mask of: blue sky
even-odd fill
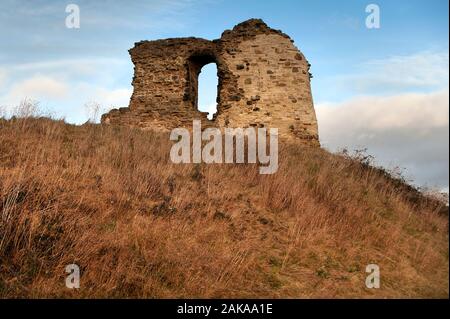
[[[222,32],[249,18],[262,18],[269,26],[287,33],[312,64],[312,89],[318,117],[322,144],[333,151],[346,146],[351,148],[368,147],[383,166],[403,166],[417,184],[448,188],[448,0],[332,1],[177,0],[117,1],[108,0],[88,1],[1,0],[0,7],[0,106],[6,114],[24,98],[39,100],[41,108],[72,123],[83,123],[89,116],[84,105],[93,101],[100,103],[103,109],[127,106],[132,87],[133,66],[127,51],[137,41],[173,37],[195,36],[210,39],[219,38]],[[211,111],[214,107],[217,81],[213,64],[203,69],[200,80],[200,105]],[[81,13],[81,29],[65,28],[66,6],[71,3],[79,5]],[[380,7],[381,28],[369,29],[365,27],[366,5],[374,3]]]

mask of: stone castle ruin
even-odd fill
[[[302,53],[295,47],[290,37],[278,30],[270,29],[261,19],[251,19],[237,25],[231,30],[226,30],[219,39],[211,41],[192,37],[139,42],[129,51],[135,67],[133,82],[134,91],[128,108],[114,109],[102,116],[102,123],[109,124],[168,130],[178,127],[191,128],[193,119],[200,119],[203,127],[257,127],[278,128],[280,137],[299,140],[305,144],[319,146],[317,122],[311,94],[309,64]],[[218,72],[217,111],[212,120],[207,119],[207,112],[200,112],[197,107],[198,95],[198,77],[203,66],[210,63],[216,63]]]

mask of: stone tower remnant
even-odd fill
[[[139,42],[129,51],[134,65],[134,77],[132,83],[134,91],[128,108],[114,109],[102,116],[102,123],[109,124],[168,130],[178,127],[191,127],[193,119],[201,119],[203,127],[257,127],[278,128],[280,138],[296,139],[307,145],[319,146],[318,127],[311,94],[309,64],[302,53],[296,48],[289,36],[278,30],[270,29],[261,19],[251,19],[237,25],[231,30],[224,31],[220,39],[211,41],[199,38],[176,38]],[[218,72],[217,111],[212,120],[207,119],[207,113],[199,111],[197,107],[198,95],[198,77],[203,66],[210,63],[216,63]]]

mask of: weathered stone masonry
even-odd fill
[[[102,116],[102,123],[169,130],[175,127],[192,127],[192,119],[201,119],[203,127],[268,127],[278,128],[280,137],[295,138],[309,145],[319,145],[317,123],[311,94],[309,64],[301,52],[294,46],[293,41],[285,34],[280,31],[269,28],[262,20],[252,19],[236,25],[232,30],[226,30],[219,39],[211,41],[198,38],[178,38],[139,42],[129,51],[135,67],[135,73],[132,84],[134,89],[129,108],[114,109]],[[212,120],[207,120],[207,113],[198,111],[197,104],[198,76],[203,66],[213,62],[217,64],[219,82],[217,100],[217,112]]]

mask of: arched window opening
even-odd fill
[[[199,74],[198,79],[198,90],[197,109],[202,112],[208,112],[208,119],[212,120],[217,112],[217,105],[218,83],[219,83],[217,67],[216,63],[209,63],[202,67]]]

